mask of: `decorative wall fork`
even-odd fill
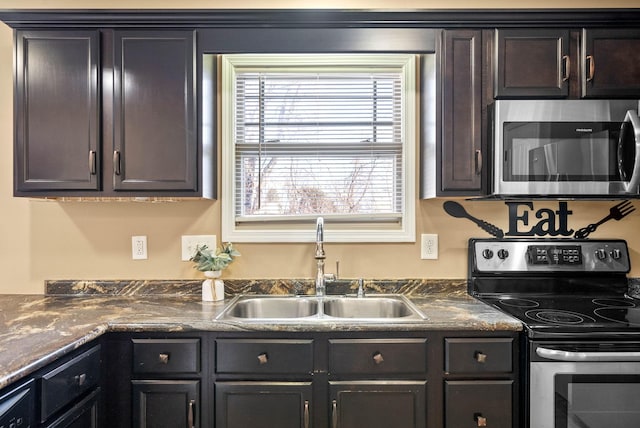
[[[626,200],[610,208],[610,213],[605,217],[597,223],[593,223],[585,227],[580,229],[574,234],[574,238],[579,239],[585,238],[590,234],[596,230],[598,226],[612,219],[618,221],[622,219],[634,211],[635,211],[635,208],[629,200]]]

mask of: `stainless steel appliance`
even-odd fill
[[[519,319],[526,327],[521,350],[524,361],[522,401],[526,403],[523,425],[532,428],[626,428],[640,425],[640,301],[627,295],[630,264],[626,242],[621,240],[493,239],[471,239],[469,245],[469,294]]]
[[[505,196],[573,196],[638,195],[640,180],[640,120],[638,116],[639,100],[497,100],[493,107],[494,127],[493,194]]]

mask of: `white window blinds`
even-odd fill
[[[324,216],[339,222],[390,223],[402,224],[406,207],[407,171],[407,95],[406,68],[414,66],[410,55],[341,55],[266,55],[227,55],[223,61],[223,79],[229,95],[222,106],[231,108],[223,113],[223,123],[232,126],[226,148],[231,155],[232,185],[225,188],[233,192],[233,221],[236,225],[257,222],[288,222]]]

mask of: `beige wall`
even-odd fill
[[[116,203],[43,201],[12,197],[12,30],[0,22],[0,293],[42,293],[44,279],[157,279],[198,278],[199,274],[189,263],[180,261],[180,236],[184,234],[220,234],[220,207],[217,201],[202,201],[171,203],[120,202]],[[462,278],[466,276],[466,246],[468,237],[486,237],[480,229],[466,221],[448,217],[442,210],[443,199],[418,202],[417,233],[439,233],[441,257],[436,261],[420,261],[418,244],[388,244],[346,245],[330,244],[326,246],[328,271],[334,271],[335,260],[340,260],[341,276],[349,277],[402,278],[415,277],[438,278]],[[386,8],[389,0],[311,1],[245,1],[240,4],[230,1],[184,0],[180,2],[152,0],[0,0],[0,9],[47,8],[213,8],[236,7],[251,8],[284,7]],[[281,244],[275,245],[237,244],[243,255],[226,274],[235,278],[312,277],[314,268],[313,249],[309,244]],[[640,216],[636,215],[619,222],[610,222],[600,228],[592,237],[627,239],[632,251],[633,276],[640,276]],[[512,0],[449,0],[445,2],[430,0],[406,0],[392,3],[394,8],[486,8],[515,7]],[[606,215],[612,202],[570,202],[568,207],[574,211],[568,226],[577,229]],[[508,230],[507,206],[501,202],[463,202],[470,212]],[[131,261],[131,235],[148,236],[149,260]],[[601,0],[564,0],[561,7],[600,7]],[[516,7],[558,7],[558,2],[550,0],[522,0]],[[606,7],[637,7],[637,0],[611,0]],[[536,208],[558,206],[553,203],[535,203]]]

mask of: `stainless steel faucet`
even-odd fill
[[[323,247],[324,233],[324,221],[323,217],[318,217],[316,224],[316,245],[315,258],[317,265],[317,271],[315,285],[317,296],[325,296],[325,276],[324,274],[325,254]]]

